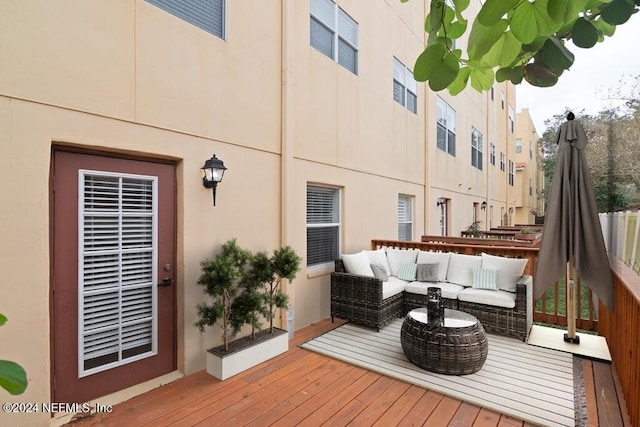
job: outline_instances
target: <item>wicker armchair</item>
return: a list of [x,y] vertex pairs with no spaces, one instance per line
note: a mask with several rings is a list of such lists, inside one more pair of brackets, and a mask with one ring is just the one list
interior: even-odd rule
[[382,300],[382,281],[373,277],[362,276],[346,273],[342,260],[338,258],[335,262],[335,271],[331,276],[331,316],[333,321],[335,317],[378,329],[382,327],[403,315],[403,292]]

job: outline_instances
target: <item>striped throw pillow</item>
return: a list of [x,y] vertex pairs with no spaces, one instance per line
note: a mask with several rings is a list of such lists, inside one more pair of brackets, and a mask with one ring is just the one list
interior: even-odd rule
[[415,281],[417,273],[417,263],[404,263],[400,265],[397,278],[408,281]]
[[473,271],[473,281],[472,288],[482,289],[497,290],[498,286],[497,282],[498,270],[494,269],[479,268],[475,267]]

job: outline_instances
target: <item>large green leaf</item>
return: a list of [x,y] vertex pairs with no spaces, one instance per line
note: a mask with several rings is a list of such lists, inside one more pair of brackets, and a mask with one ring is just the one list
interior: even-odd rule
[[525,66],[523,72],[525,80],[529,83],[535,86],[540,87],[549,87],[555,85],[557,82],[558,77],[553,73],[542,65],[535,63],[530,63]]
[[447,29],[446,33],[447,37],[453,39],[457,39],[461,37],[466,31],[467,27],[467,20],[461,21],[456,21],[450,24],[450,25]]
[[532,42],[539,36],[547,36],[552,34],[560,28],[563,23],[554,21],[548,13],[546,0],[538,0],[533,3],[524,1],[518,5],[514,12],[510,22],[510,27],[516,37],[524,44],[528,44]]
[[441,62],[436,64],[429,79],[429,86],[432,90],[437,92],[446,88],[455,80],[459,72],[459,63],[458,58],[455,54],[446,52]]
[[584,48],[590,48],[594,46],[598,41],[599,34],[599,30],[594,26],[592,22],[582,17],[581,17],[576,20],[572,32],[572,39],[574,44],[579,47]]
[[456,11],[460,11],[461,12],[467,9],[470,3],[470,0],[453,0],[453,3],[455,6]]
[[597,29],[604,35],[609,37],[613,36],[615,32],[616,26],[608,23],[601,17],[600,17],[594,21],[593,22]]
[[444,0],[433,0],[430,5],[430,12],[427,16],[425,23],[425,30],[428,32],[435,32],[439,29],[442,24],[444,16],[444,9],[445,5]]
[[7,320],[6,316],[4,316],[4,315],[0,313],[0,326],[4,325],[5,324]]
[[419,56],[416,61],[414,68],[414,78],[418,81],[424,82],[430,78],[437,64],[442,62],[447,49],[442,44],[433,44],[428,46]]
[[516,66],[518,67],[503,68],[499,69],[496,73],[496,82],[503,82],[509,80],[514,84],[518,84],[522,81],[523,77],[523,66]]
[[543,47],[536,56],[536,61],[541,61],[543,65],[557,76],[559,76],[566,70],[570,68],[574,61],[574,56],[572,52],[568,50],[564,44],[555,37],[551,36],[547,40]]
[[522,45],[520,41],[515,38],[511,31],[508,31],[503,34],[483,58],[489,66],[497,66],[506,67],[514,61],[520,52]]
[[484,26],[476,19],[472,26],[468,42],[468,50],[469,58],[473,60],[479,60],[487,53],[504,33],[508,26],[507,20],[501,20],[494,25],[490,26]]
[[490,90],[493,85],[494,79],[494,73],[491,68],[487,68],[483,69],[480,68],[471,70],[470,76],[471,82],[471,86],[479,92]]
[[17,395],[23,393],[28,384],[25,370],[18,364],[12,361],[0,360],[0,386],[13,395]]
[[621,25],[628,21],[631,15],[635,13],[635,6],[633,0],[613,0],[613,1],[601,9],[601,15],[604,20],[610,24],[615,25]]
[[512,9],[518,5],[523,0],[487,0],[483,5],[477,16],[477,20],[484,26],[491,26],[497,23]]
[[565,0],[548,0],[547,9],[548,14],[555,22],[563,24],[573,23],[580,11],[584,10],[587,4],[587,0],[573,0],[569,1]]
[[469,67],[464,67],[460,69],[456,78],[448,87],[448,92],[453,96],[457,95],[465,89],[467,85],[471,71]]

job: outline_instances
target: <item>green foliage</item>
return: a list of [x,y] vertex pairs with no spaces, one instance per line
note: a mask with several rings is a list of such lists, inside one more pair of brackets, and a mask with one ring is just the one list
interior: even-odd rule
[[253,289],[260,289],[259,293],[261,301],[261,307],[258,311],[268,319],[270,325],[269,329],[272,334],[273,331],[273,321],[277,307],[281,309],[286,308],[289,300],[288,295],[283,292],[281,286],[283,278],[292,281],[295,277],[300,268],[302,258],[297,255],[294,249],[289,246],[286,246],[275,250],[271,258],[264,252],[258,252],[251,259],[250,264],[245,279],[247,286]]
[[473,237],[478,237],[482,236],[483,232],[481,228],[482,221],[474,221],[473,223],[466,227],[465,231],[466,231]]
[[[640,7],[640,1],[625,0],[485,0],[470,27],[463,14],[470,5],[470,0],[454,0],[451,6],[443,0],[432,0],[425,22],[425,30],[428,34],[427,45],[416,61],[414,68],[414,76],[417,81],[427,81],[431,90],[438,91],[447,88],[452,95],[460,93],[470,81],[472,87],[479,91],[489,90],[495,81],[502,82],[508,80],[517,85],[524,79],[532,85],[546,87],[555,85],[563,72],[573,65],[574,56],[565,44],[570,40],[579,48],[590,48],[614,34],[616,25],[624,24]],[[464,36],[468,31],[469,37],[466,58],[460,49],[452,49],[455,40]]]
[[228,341],[232,325],[231,319],[232,305],[240,291],[238,284],[244,273],[247,264],[251,256],[250,252],[241,248],[237,245],[236,238],[224,243],[220,253],[214,258],[201,261],[201,275],[197,283],[204,287],[204,291],[209,297],[209,301],[200,302],[197,306],[198,321],[193,324],[203,333],[206,326],[219,325],[223,331],[224,346],[228,351]]
[[[25,370],[18,364],[14,362],[5,360],[0,360],[0,387],[4,388],[6,391],[13,395],[18,395],[24,392],[28,384],[28,382]],[[7,317],[0,313],[0,326],[3,326],[7,321]]]

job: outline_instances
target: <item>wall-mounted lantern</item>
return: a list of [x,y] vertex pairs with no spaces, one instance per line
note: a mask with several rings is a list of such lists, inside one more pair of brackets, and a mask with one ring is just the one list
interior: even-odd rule
[[437,206],[443,206],[446,202],[445,198],[441,197],[440,196],[437,200]]
[[206,161],[201,169],[202,169],[204,173],[203,180],[203,185],[205,188],[212,189],[213,197],[213,206],[217,205],[216,204],[216,194],[217,184],[222,181],[223,176],[226,169],[222,160],[218,159],[215,154],[211,158]]
[[482,211],[486,210],[487,205],[486,201],[483,201],[481,204],[481,210],[484,210]]

